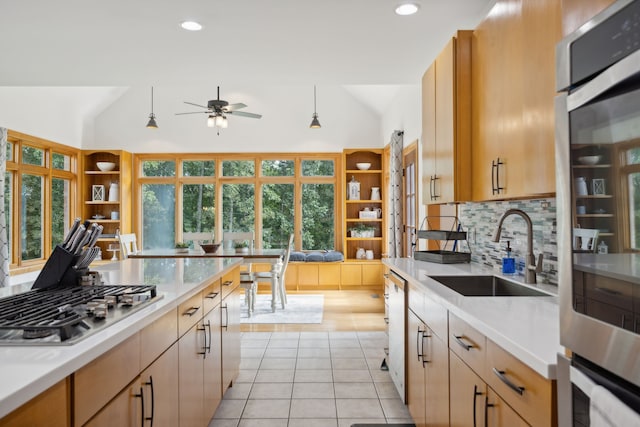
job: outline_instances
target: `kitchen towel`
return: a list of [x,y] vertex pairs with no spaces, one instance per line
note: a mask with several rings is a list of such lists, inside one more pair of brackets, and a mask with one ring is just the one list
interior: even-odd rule
[[590,427],[617,427],[621,426],[630,427],[636,427],[640,426],[640,415],[628,407],[604,387],[596,385],[592,390],[590,396]]

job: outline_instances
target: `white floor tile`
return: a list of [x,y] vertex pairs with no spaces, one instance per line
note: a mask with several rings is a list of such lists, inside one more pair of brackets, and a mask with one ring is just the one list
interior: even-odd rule
[[254,383],[249,395],[249,399],[291,399],[293,387],[293,383]]
[[337,399],[346,398],[378,398],[378,396],[374,385],[372,382],[364,383],[351,383],[346,382],[342,383],[334,383],[335,392],[335,396]]
[[293,395],[292,395],[294,399],[300,399],[331,398],[335,398],[334,387],[334,383],[294,383],[293,390]]
[[377,392],[380,399],[386,399],[390,398],[395,399],[400,399],[400,397],[396,387],[393,382],[375,382],[375,387]]
[[214,418],[217,419],[240,419],[246,404],[246,400],[222,400],[215,413]]
[[380,399],[381,405],[386,418],[388,419],[392,418],[397,419],[405,418],[403,419],[411,418],[406,405],[404,405],[400,399]]
[[300,349],[305,348],[324,348],[328,349],[329,347],[329,340],[325,338],[326,339],[301,339],[299,342],[299,347]]
[[260,366],[260,364],[262,360],[261,358],[246,358],[242,357],[240,363],[240,369],[243,370],[257,370]]
[[333,372],[334,382],[372,382],[373,380],[369,370],[365,369],[358,370],[354,369],[348,369],[344,370],[334,369]]
[[289,417],[290,399],[275,399],[253,400],[249,399],[247,402],[242,415],[242,419],[262,419],[277,418],[284,419]]
[[263,358],[260,366],[260,370],[292,370],[296,368],[296,358]]
[[330,352],[328,346],[325,348],[304,348],[300,347],[297,351],[298,351],[297,356],[299,358],[331,358]]
[[223,397],[223,399],[233,399],[237,400],[240,399],[244,400],[248,399],[249,394],[251,390],[253,384],[249,382],[245,383],[234,382],[232,387],[228,388]]
[[352,424],[361,423],[359,424],[374,423],[379,423],[383,424],[386,423],[385,418],[342,418],[338,420],[338,427],[351,427]]
[[272,338],[269,342],[268,344],[268,348],[297,348],[298,346],[298,339],[276,339]]
[[308,370],[331,369],[332,367],[332,363],[331,359],[327,358],[299,358],[295,366],[297,370]]
[[384,419],[384,414],[378,399],[336,399],[336,407],[339,420],[340,418],[380,418]]
[[255,378],[255,383],[269,383],[284,382],[288,383],[293,382],[294,378],[294,369],[288,370],[264,370],[260,369]]
[[351,369],[368,370],[369,368],[364,358],[336,358],[332,359],[332,369]]
[[237,427],[240,420],[238,419],[214,419],[216,418],[212,419],[208,425],[208,427]]
[[287,419],[245,419],[240,421],[239,427],[287,427],[288,421]]
[[328,382],[333,382],[333,376],[331,370],[298,370],[295,374],[295,378],[294,382],[304,382],[302,383],[313,382],[319,383]]
[[290,418],[329,418],[336,419],[336,399],[292,399],[291,402]]
[[234,382],[241,383],[253,383],[257,374],[258,371],[255,369],[241,369],[238,376],[235,380]]
[[330,348],[331,358],[360,358],[364,357],[363,350],[359,348]]
[[288,427],[337,427],[338,419],[310,419],[290,419],[289,422]]
[[298,353],[298,348],[267,348],[264,354],[263,358],[293,358],[297,357]]

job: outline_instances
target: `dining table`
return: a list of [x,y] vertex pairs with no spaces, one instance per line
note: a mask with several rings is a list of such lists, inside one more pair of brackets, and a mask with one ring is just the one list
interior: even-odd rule
[[273,249],[249,248],[243,251],[238,251],[234,249],[226,249],[220,248],[216,251],[212,252],[205,252],[201,249],[193,249],[183,250],[172,248],[164,249],[145,249],[129,254],[129,258],[229,258],[244,258],[245,262],[250,263],[267,263],[271,264],[271,289],[272,297],[271,308],[274,313],[276,310],[277,291],[279,286],[285,286],[285,283],[280,283],[283,278],[280,274],[283,264],[284,249]]

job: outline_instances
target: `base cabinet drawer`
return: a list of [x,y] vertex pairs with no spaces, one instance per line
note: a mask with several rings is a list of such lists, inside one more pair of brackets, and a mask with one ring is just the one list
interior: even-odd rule
[[485,336],[472,327],[466,322],[462,320],[453,314],[449,312],[449,346],[453,352],[457,354],[460,358],[480,376],[484,376],[485,363],[486,357],[486,340]]
[[531,425],[540,426],[556,425],[556,412],[555,383],[546,379],[491,341],[487,339],[487,358],[486,381],[493,390],[526,421]]

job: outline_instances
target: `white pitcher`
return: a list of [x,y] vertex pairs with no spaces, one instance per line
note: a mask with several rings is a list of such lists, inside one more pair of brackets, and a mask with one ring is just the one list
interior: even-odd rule
[[356,259],[365,259],[366,255],[366,253],[364,249],[362,248],[357,248],[356,255]]
[[380,188],[378,187],[372,187],[371,190],[371,200],[379,200],[381,199]]
[[108,201],[118,201],[119,197],[119,186],[117,182],[114,182],[110,184],[110,185],[108,197]]

